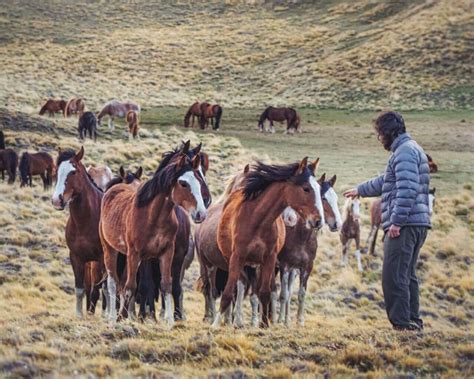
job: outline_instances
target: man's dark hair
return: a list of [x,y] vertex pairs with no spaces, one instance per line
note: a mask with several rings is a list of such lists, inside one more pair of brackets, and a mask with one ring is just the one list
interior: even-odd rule
[[405,124],[402,115],[394,111],[384,111],[378,115],[378,116],[374,121],[374,127],[379,136],[383,137],[383,144],[385,149],[389,150],[394,140],[401,134],[406,133]]

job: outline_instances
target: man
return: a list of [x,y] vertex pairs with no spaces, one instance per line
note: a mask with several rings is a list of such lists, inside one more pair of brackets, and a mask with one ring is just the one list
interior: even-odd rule
[[385,233],[384,238],[384,256],[382,276],[382,284],[386,309],[388,317],[395,330],[421,330],[424,326],[419,314],[419,293],[418,280],[416,276],[416,264],[420,250],[426,238],[427,229],[431,227],[429,212],[429,167],[427,157],[423,150],[410,136],[406,131],[404,120],[400,114],[391,110],[380,114],[374,122],[374,126],[379,140],[386,150],[392,151],[384,174],[361,184],[356,188],[346,191],[343,195],[353,198],[360,196],[365,197],[382,196],[382,225]]

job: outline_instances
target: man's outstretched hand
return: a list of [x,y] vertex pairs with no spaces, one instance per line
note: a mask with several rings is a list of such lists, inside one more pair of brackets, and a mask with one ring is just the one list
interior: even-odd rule
[[345,197],[354,199],[358,197],[359,196],[357,188],[351,188],[353,189],[346,190],[343,194]]

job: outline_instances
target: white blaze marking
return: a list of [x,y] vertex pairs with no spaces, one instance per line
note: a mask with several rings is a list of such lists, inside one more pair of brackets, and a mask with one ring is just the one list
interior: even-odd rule
[[325,197],[328,202],[335,217],[336,221],[336,226],[338,229],[341,228],[342,224],[342,219],[338,206],[338,198],[337,194],[333,188],[331,186],[325,194]]
[[191,192],[196,200],[197,205],[196,210],[201,213],[205,215],[206,214],[206,210],[201,192],[201,187],[199,182],[192,171],[188,171],[178,178],[178,182],[180,181],[184,181],[188,183],[190,187]]
[[309,182],[313,189],[315,193],[315,204],[318,211],[320,215],[322,226],[325,222],[324,213],[321,196],[320,187],[320,186],[315,177],[310,175]]
[[58,177],[57,182],[53,196],[53,201],[58,201],[59,197],[63,195],[65,190],[67,177],[72,172],[76,170],[74,166],[68,161],[63,161],[60,165],[58,169]]

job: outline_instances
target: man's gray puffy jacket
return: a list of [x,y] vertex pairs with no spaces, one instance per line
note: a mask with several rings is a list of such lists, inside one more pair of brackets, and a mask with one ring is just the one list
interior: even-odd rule
[[429,184],[430,180],[428,160],[422,148],[410,137],[407,132],[398,136],[393,142],[391,148],[392,154],[389,159],[385,174],[360,184],[357,188],[360,196],[365,197],[382,196],[382,225],[385,232],[393,224],[401,227],[409,225],[431,227],[429,211]]

